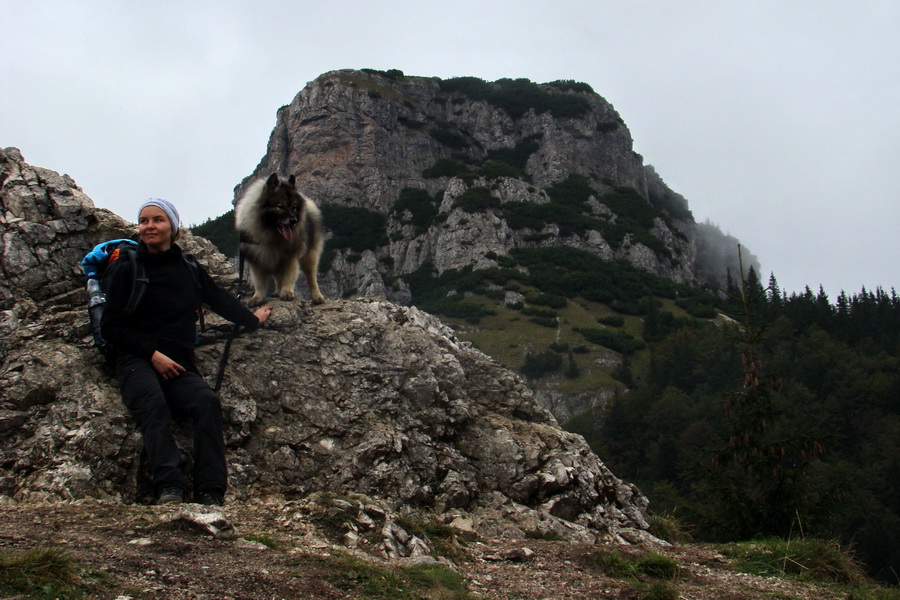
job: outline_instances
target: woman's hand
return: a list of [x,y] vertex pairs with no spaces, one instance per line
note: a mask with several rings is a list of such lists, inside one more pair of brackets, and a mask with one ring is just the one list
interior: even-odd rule
[[168,381],[177,377],[186,370],[185,368],[157,350],[151,357],[151,363],[153,367],[164,381]]
[[272,305],[264,305],[255,310],[253,314],[256,316],[259,321],[259,325],[262,325],[267,319],[270,315],[273,309]]

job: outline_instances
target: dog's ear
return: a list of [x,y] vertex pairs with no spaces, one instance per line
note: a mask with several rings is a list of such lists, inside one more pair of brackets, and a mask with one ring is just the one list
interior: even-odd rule
[[296,178],[294,174],[291,174],[289,177],[288,182],[287,182],[290,188],[295,188],[296,186]]
[[277,173],[272,173],[268,178],[266,182],[266,188],[268,192],[273,192],[278,186],[279,182],[279,178]]

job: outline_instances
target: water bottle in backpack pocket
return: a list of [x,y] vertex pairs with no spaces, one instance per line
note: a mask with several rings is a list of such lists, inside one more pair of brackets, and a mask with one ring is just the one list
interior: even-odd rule
[[102,288],[99,280],[95,278],[88,278],[86,286],[88,297],[88,307],[93,339],[96,346],[100,349],[103,354],[106,354],[108,345],[103,338],[100,331],[102,317],[106,302],[106,296]]

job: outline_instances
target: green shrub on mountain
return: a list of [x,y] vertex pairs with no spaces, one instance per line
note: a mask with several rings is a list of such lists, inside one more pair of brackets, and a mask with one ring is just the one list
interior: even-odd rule
[[[439,205],[438,200],[434,198],[425,190],[407,187],[401,191],[391,210],[391,214],[403,224],[413,224],[419,233],[426,230],[438,215]],[[410,216],[406,217],[407,211]]]
[[422,172],[422,176],[428,179],[444,177],[458,177],[466,179],[471,179],[475,177],[470,168],[464,161],[452,158],[441,158],[433,165]]
[[501,79],[491,83],[475,77],[460,77],[441,80],[439,84],[441,91],[459,97],[464,97],[474,101],[485,101],[495,107],[502,109],[514,119],[521,119],[529,110],[533,110],[538,114],[548,112],[559,118],[582,116],[590,110],[590,104],[584,97],[563,93],[560,86],[553,86],[560,92],[552,92],[526,79]]
[[528,352],[525,357],[525,361],[520,370],[525,376],[534,379],[544,376],[559,369],[563,365],[563,360],[560,354],[552,350],[547,350],[540,352]]
[[627,355],[631,354],[643,348],[644,344],[629,334],[625,334],[614,330],[595,328],[574,328],[573,330],[581,334],[587,341],[613,350]]
[[386,231],[387,220],[384,214],[363,208],[333,204],[323,204],[320,208],[323,220],[327,228],[331,230],[333,236],[326,241],[326,249],[350,249],[355,252],[359,253],[365,250],[374,250],[388,243]]
[[452,130],[448,128],[435,127],[428,130],[428,133],[437,141],[443,145],[458,150],[466,148],[470,143],[457,131]]
[[491,193],[490,189],[482,186],[477,186],[468,189],[455,200],[454,207],[460,208],[466,212],[473,213],[479,213],[491,208],[495,208],[500,206],[500,200]]

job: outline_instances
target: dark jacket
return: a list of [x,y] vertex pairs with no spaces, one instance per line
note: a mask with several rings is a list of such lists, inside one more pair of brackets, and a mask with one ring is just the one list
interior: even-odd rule
[[144,296],[132,315],[125,314],[125,309],[131,293],[133,278],[131,261],[121,258],[110,265],[106,274],[107,303],[101,323],[102,336],[119,352],[125,352],[149,361],[155,351],[159,351],[186,368],[196,369],[193,350],[199,310],[204,303],[218,314],[232,322],[251,329],[258,328],[258,318],[233,296],[217,285],[203,268],[198,265],[198,279],[191,273],[179,247],[174,244],[168,251],[151,254],[142,242],[137,249],[137,257],[144,265],[149,282]]

